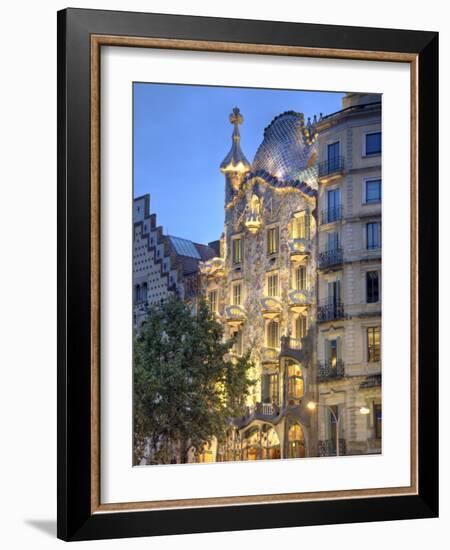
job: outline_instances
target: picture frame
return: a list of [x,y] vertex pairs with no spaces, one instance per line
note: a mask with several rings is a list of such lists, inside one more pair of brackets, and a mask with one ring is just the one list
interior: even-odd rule
[[[436,517],[438,513],[438,292],[437,288],[438,238],[438,34],[433,32],[352,27],[77,9],[58,11],[58,537],[64,540],[81,540],[268,528]],[[411,71],[411,379],[411,482],[409,487],[339,491],[309,494],[262,495],[183,501],[103,504],[100,495],[101,464],[100,459],[100,290],[101,280],[100,219],[102,215],[100,197],[100,50],[106,46],[318,58],[384,61],[408,64]]]

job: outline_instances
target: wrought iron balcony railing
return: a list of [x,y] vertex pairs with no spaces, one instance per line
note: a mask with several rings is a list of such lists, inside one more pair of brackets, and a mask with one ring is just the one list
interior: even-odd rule
[[323,363],[318,364],[317,375],[317,379],[322,380],[333,379],[343,377],[345,373],[344,364],[342,360],[338,359],[339,360],[330,360]]
[[319,178],[321,178],[335,174],[338,174],[342,172],[344,168],[344,157],[340,156],[321,162],[318,166]]
[[[336,456],[336,439],[330,439],[326,440],[318,440],[318,457]],[[339,455],[341,456],[346,454],[346,444],[345,439],[339,438]]]
[[338,205],[321,211],[321,224],[328,224],[337,221],[341,220],[343,217],[343,209],[342,205]]
[[343,248],[335,248],[337,249],[327,250],[319,253],[318,258],[318,265],[321,269],[330,267],[342,264],[343,260]]
[[247,424],[255,419],[265,420],[266,419],[273,419],[279,415],[280,409],[278,405],[273,403],[264,403],[258,402],[254,405],[248,406],[245,413],[241,418],[235,419],[238,425],[243,426]]
[[319,322],[324,322],[342,319],[344,318],[344,304],[340,301],[334,301],[332,302],[327,302],[319,306],[317,312],[317,318]]

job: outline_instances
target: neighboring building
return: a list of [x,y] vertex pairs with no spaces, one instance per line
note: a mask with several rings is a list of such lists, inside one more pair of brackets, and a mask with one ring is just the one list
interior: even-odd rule
[[214,242],[207,245],[195,243],[187,239],[172,236],[164,235],[162,227],[157,225],[156,214],[150,214],[150,195],[134,198],[133,279],[134,328],[138,329],[147,316],[148,307],[159,304],[172,294],[176,294],[184,300],[194,302],[199,294],[199,263],[215,256],[219,253],[218,243]]
[[[192,300],[201,295],[207,298],[227,337],[235,340],[231,356],[242,355],[250,346],[255,367],[252,375],[256,381],[244,416],[234,420],[225,446],[213,441],[196,460],[202,461],[305,457],[336,454],[336,419],[339,419],[339,450],[341,454],[381,453],[381,101],[379,95],[346,94],[342,111],[305,123],[303,114],[289,111],[277,116],[265,130],[263,140],[251,164],[241,149],[239,128],[244,119],[236,107],[230,116],[233,128],[231,149],[219,168],[225,176],[225,212],[224,231],[220,241],[205,246],[163,235],[154,215],[150,216],[148,195],[135,200],[135,294],[145,284],[148,303],[155,303],[176,291],[183,299]],[[314,411],[307,406],[312,402],[320,404]],[[142,307],[143,315],[135,321],[138,327],[146,311]],[[359,414],[359,407],[364,407],[367,415]],[[142,311],[137,303],[134,315]]]
[[[379,95],[359,94],[347,94],[343,102],[343,110],[326,117],[317,124],[316,129],[319,135],[318,194],[319,238],[318,245],[318,329],[317,352],[318,365],[317,376],[319,399],[336,410],[343,420],[340,424],[341,453],[355,454],[381,451],[381,167],[381,100]],[[333,415],[325,408],[319,411],[319,453],[335,454],[336,434]],[[369,407],[370,413],[367,417],[353,413],[360,405]]]

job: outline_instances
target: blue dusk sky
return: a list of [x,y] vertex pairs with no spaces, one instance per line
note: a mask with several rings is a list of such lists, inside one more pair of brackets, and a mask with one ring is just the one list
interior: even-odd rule
[[199,86],[166,84],[134,83],[134,197],[150,193],[150,211],[157,214],[157,224],[163,226],[164,233],[193,240],[199,243],[205,243],[218,239],[223,231],[225,178],[218,168],[231,146],[232,126],[228,119],[233,107],[239,107],[245,121],[240,128],[242,149],[250,163],[263,139],[263,132],[275,116],[285,111],[292,110],[304,113],[306,121],[308,116],[331,113],[341,109],[342,93]]

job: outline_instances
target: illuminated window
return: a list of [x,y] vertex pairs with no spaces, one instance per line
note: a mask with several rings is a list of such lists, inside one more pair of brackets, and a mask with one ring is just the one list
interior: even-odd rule
[[287,366],[287,373],[288,383],[287,392],[289,400],[300,399],[304,396],[304,383],[302,375],[302,371],[300,365],[296,364],[291,364]]
[[198,457],[198,462],[201,463],[209,463],[214,462],[213,451],[212,453],[211,444],[207,443],[199,454]]
[[232,287],[232,305],[241,305],[242,293],[242,287],[241,283],[234,283]]
[[267,346],[270,348],[278,348],[279,346],[279,325],[277,321],[271,321],[268,323],[267,328]]
[[269,377],[269,396],[270,402],[274,404],[278,404],[279,400],[279,387],[278,374],[276,373],[274,374],[270,374]]
[[278,275],[279,274],[276,273],[268,275],[267,280],[267,295],[270,297],[277,297],[279,294],[279,284]]
[[208,292],[208,298],[210,310],[215,313],[218,311],[218,294],[217,290],[213,290]]
[[305,457],[305,447],[303,431],[299,423],[296,423],[291,425],[288,431],[288,458],[301,458]]
[[297,290],[305,290],[307,286],[306,273],[306,267],[304,266],[300,266],[295,269],[295,283],[294,281],[295,287],[293,287]]
[[240,264],[242,261],[242,239],[240,238],[236,238],[232,240],[232,260],[233,264]]
[[291,238],[296,239],[309,239],[309,215],[305,212],[301,212],[294,217],[291,223]]
[[367,303],[375,303],[379,301],[379,276],[377,271],[370,271],[366,273],[366,297]]
[[261,452],[260,437],[261,439],[260,432],[258,427],[253,427],[246,431],[244,435],[242,449],[242,457],[244,461],[249,460],[257,460],[260,458]]
[[274,254],[278,252],[279,244],[279,231],[278,227],[272,227],[274,228],[269,228],[267,231],[267,252],[269,255]]
[[336,367],[338,362],[341,358],[341,337],[330,339],[325,340],[325,355],[327,364],[332,368]]
[[279,401],[279,380],[278,373],[273,373],[269,374],[264,374],[262,378],[262,399],[264,403],[270,403],[278,405]]
[[380,361],[380,327],[368,327],[367,330],[367,354],[368,362],[376,362]]
[[296,339],[300,339],[305,337],[307,333],[307,319],[306,315],[299,315],[295,320],[295,337]]

